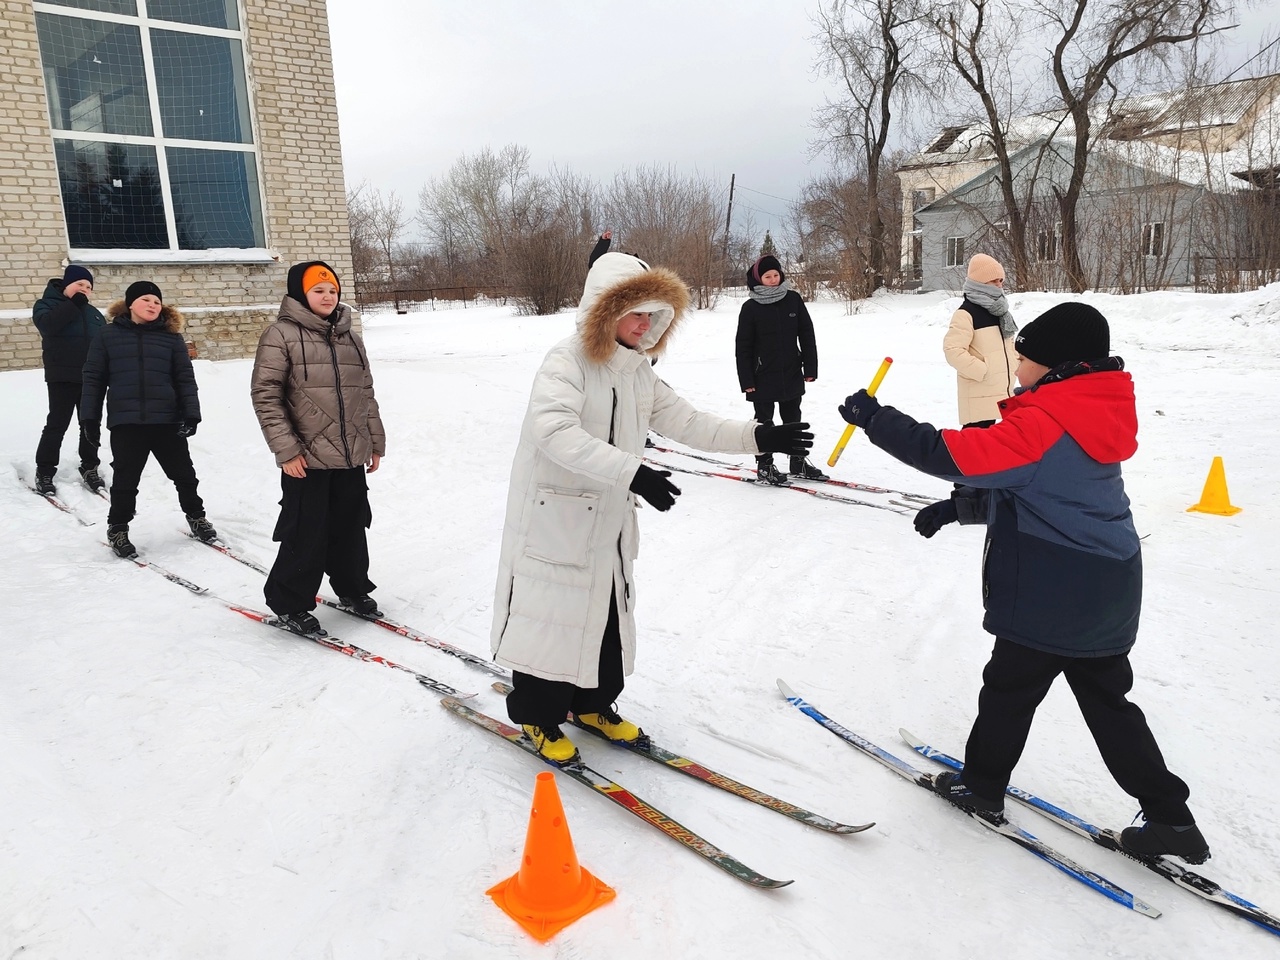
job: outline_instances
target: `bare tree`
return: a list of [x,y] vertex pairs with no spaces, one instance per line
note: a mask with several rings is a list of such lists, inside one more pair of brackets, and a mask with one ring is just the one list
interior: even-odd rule
[[397,284],[395,254],[395,247],[409,221],[402,202],[394,191],[385,196],[375,189],[368,195],[368,234],[376,245],[386,265],[386,277],[392,291],[396,289]]
[[[827,7],[819,9],[814,21],[820,29],[816,39],[822,51],[817,67],[822,74],[836,78],[842,87],[840,100],[828,100],[815,119],[824,136],[820,147],[830,147],[847,160],[854,161],[865,179],[867,197],[879,196],[894,107],[920,86],[912,61],[921,40],[925,19],[916,0],[831,0]],[[884,284],[890,265],[897,262],[897,247],[887,244],[886,216],[877,202],[861,205],[867,218],[862,229],[873,290]]]

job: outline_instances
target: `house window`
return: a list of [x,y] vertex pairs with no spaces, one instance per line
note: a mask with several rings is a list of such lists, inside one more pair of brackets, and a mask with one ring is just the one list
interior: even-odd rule
[[930,203],[934,201],[936,194],[936,188],[926,187],[912,190],[912,210],[918,210]]
[[946,265],[950,267],[963,265],[965,260],[964,247],[965,249],[965,238],[961,237],[949,237],[947,240],[947,256]]
[[1165,253],[1164,232],[1165,224],[1160,222],[1145,223],[1142,229],[1142,255],[1148,257],[1160,257]]
[[1052,231],[1042,231],[1038,233],[1036,251],[1038,260],[1045,262],[1057,261],[1059,257],[1059,250],[1061,234],[1061,223],[1059,220],[1055,225]]
[[244,40],[237,0],[38,0],[34,7],[57,165],[72,257],[102,250],[169,252],[265,248],[262,201],[245,66]]

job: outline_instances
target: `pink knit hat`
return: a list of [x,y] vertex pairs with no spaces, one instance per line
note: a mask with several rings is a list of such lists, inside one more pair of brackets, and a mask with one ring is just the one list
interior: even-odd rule
[[989,255],[978,253],[971,258],[968,265],[967,274],[968,279],[983,283],[991,283],[995,280],[1005,278],[1005,270],[998,261]]

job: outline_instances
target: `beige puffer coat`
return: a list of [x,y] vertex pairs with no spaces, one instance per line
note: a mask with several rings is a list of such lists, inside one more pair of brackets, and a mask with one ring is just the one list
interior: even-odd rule
[[352,320],[349,307],[341,303],[336,321],[332,325],[289,296],[284,298],[278,319],[263,332],[256,353],[251,382],[251,398],[261,429],[278,465],[305,453],[307,469],[349,469],[368,463],[373,455],[385,456],[385,436],[376,400],[366,351],[360,337],[351,330]]
[[[638,553],[637,499],[628,488],[641,462],[648,429],[706,451],[757,453],[753,421],[731,421],[698,411],[657,377],[649,360],[665,347],[688,302],[687,288],[675,274],[621,253],[606,253],[590,269],[577,320],[578,332],[552,348],[536,374],[512,469],[496,587],[491,644],[496,661],[520,672],[589,689],[598,686],[598,662],[612,594],[617,596],[624,674],[634,670],[636,590],[632,564]],[[617,320],[633,310],[651,311],[651,328],[634,351],[615,342]]]
[[956,370],[959,421],[961,425],[1000,418],[998,403],[1012,396],[1016,383],[1015,373],[1018,362],[1013,337],[1003,338],[999,320],[980,307],[965,300],[953,315],[943,341],[943,350],[947,363]]

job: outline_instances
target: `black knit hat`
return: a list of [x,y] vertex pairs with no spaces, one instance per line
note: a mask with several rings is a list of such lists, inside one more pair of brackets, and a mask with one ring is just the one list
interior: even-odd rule
[[1051,369],[1064,362],[1104,358],[1110,355],[1109,325],[1105,317],[1094,307],[1080,302],[1066,302],[1054,306],[1021,328],[1016,337],[1015,346],[1019,355]]
[[747,285],[749,289],[754,289],[761,284],[761,278],[763,274],[771,270],[778,271],[782,282],[786,279],[780,263],[777,258],[771,255],[763,255],[747,271]]
[[145,280],[141,280],[133,283],[127,288],[124,299],[125,308],[129,309],[135,300],[143,296],[150,295],[155,297],[163,302],[163,298],[160,289],[155,283]]
[[306,296],[307,288],[304,283],[304,277],[311,268],[317,268],[315,276],[322,277],[321,268],[328,273],[327,279],[341,290],[336,271],[324,261],[315,260],[295,264],[288,269],[286,291],[288,296],[305,306],[309,306]]
[[63,286],[69,285],[80,280],[87,280],[92,288],[94,281],[93,274],[85,267],[78,264],[71,264],[66,267],[63,277]]

